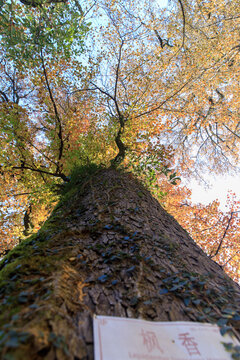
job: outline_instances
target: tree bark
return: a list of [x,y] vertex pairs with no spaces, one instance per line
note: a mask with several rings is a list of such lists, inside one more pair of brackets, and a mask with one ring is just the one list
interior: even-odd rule
[[219,265],[210,259],[194,242],[187,233],[131,175],[119,172],[113,169],[105,169],[97,172],[84,181],[80,181],[64,197],[41,230],[12,250],[1,263],[0,287],[0,347],[1,359],[44,359],[49,360],[56,359],[79,360],[93,359],[93,343],[92,320],[94,314],[146,319],[156,321],[175,321],[179,320],[209,322],[218,322],[220,326],[228,324],[237,337],[240,323],[237,313],[239,308],[240,292],[239,286],[226,275]]

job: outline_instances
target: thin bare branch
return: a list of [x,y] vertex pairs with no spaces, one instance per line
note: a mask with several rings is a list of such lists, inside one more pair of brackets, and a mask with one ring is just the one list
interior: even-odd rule
[[232,220],[235,213],[239,213],[240,211],[233,211],[235,212],[231,212],[230,217],[229,217],[227,225],[223,235],[215,252],[213,255],[210,255],[210,258],[216,257],[219,252],[222,246],[224,239],[225,238],[229,228]]
[[114,98],[116,102],[117,99],[117,91],[119,76],[120,65],[121,63],[122,49],[124,44],[124,40],[121,40],[121,44],[120,46],[118,60],[116,72],[115,85],[114,94]]
[[4,102],[9,102],[9,100],[7,96],[4,92],[0,90],[0,95],[1,95]]
[[184,47],[185,37],[185,33],[186,21],[184,8],[183,4],[181,0],[178,0],[179,3],[181,8],[183,20],[183,36],[182,43],[181,47]]
[[193,81],[193,79],[191,78],[186,82],[177,90],[174,93],[164,100],[157,106],[149,110],[139,114],[134,118],[138,118],[152,113],[153,112],[158,110],[165,104],[175,96],[181,92],[187,85]]
[[224,127],[235,136],[240,139],[240,136],[233,131],[225,124],[223,124]]
[[13,166],[12,169],[21,170],[28,170],[42,174],[50,175],[51,176],[60,178],[65,181],[67,182],[69,181],[67,177],[63,174],[58,172],[53,173],[49,171],[44,170],[37,168],[35,168],[27,165],[25,166]]

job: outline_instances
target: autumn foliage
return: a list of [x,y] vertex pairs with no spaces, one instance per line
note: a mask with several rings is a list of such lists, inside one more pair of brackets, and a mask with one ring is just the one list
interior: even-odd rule
[[220,264],[224,269],[234,280],[239,281],[240,276],[239,259],[240,250],[239,245],[239,239],[240,217],[239,219],[240,205],[234,193],[229,193],[226,208],[224,211],[220,209],[217,199],[208,205],[194,204],[190,201],[190,190],[186,188],[176,188],[169,189],[169,191],[164,202],[165,207],[169,213],[173,215],[178,221],[188,232],[196,242],[212,259]]
[[190,190],[180,184],[180,178],[195,176],[208,170],[218,173],[235,170],[239,163],[239,46],[239,5],[237,1],[201,1],[175,0],[164,6],[158,1],[137,0],[87,1],[14,1],[4,1],[0,15],[1,44],[0,53],[0,147],[1,206],[0,215],[0,251],[4,253],[33,231],[37,231],[48,215],[59,197],[62,184],[68,182],[72,171],[78,166],[94,163],[104,166],[122,166],[137,175],[210,257],[219,263],[234,279],[239,280],[239,200],[230,192],[226,211],[221,211],[217,200],[206,206],[190,203]]

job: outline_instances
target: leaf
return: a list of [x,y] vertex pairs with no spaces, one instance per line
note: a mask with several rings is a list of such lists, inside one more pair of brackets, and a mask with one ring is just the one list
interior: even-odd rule
[[196,305],[200,305],[201,301],[201,299],[195,299],[191,301],[194,303],[192,304]]
[[139,300],[137,296],[135,296],[131,298],[130,301],[130,305],[132,306],[136,306]]
[[167,288],[161,288],[159,292],[160,295],[163,295],[168,293],[169,292]]
[[189,303],[190,305],[191,299],[190,297],[186,297],[188,298],[184,298],[183,300],[186,307],[188,307]]
[[223,309],[222,312],[226,314],[235,315],[236,313],[236,311],[235,310],[230,308],[225,308],[227,309]]
[[21,304],[27,303],[28,301],[28,297],[24,296],[18,296],[18,302]]
[[107,278],[108,280],[108,276],[105,274],[102,275],[97,278],[97,280],[103,283],[106,282]]
[[146,305],[150,305],[154,302],[151,300],[146,300],[148,301],[144,301],[143,304]]
[[225,326],[227,324],[228,320],[223,318],[221,318],[217,321],[217,325],[220,327]]
[[223,343],[224,347],[227,351],[231,351],[233,348],[233,343]]
[[235,359],[240,359],[240,353],[234,353],[236,354],[232,354],[232,358]]
[[227,332],[232,331],[232,328],[229,326],[224,326],[220,328],[220,332],[223,337]]
[[209,314],[210,313],[212,309],[209,307],[205,307],[207,308],[203,308],[204,313]]
[[111,225],[106,225],[105,224],[104,229],[108,229],[109,230],[113,228],[113,226]]
[[38,309],[39,307],[40,306],[36,304],[33,304],[29,305],[29,308],[32,309]]
[[18,348],[20,343],[19,344],[19,340],[17,336],[15,337],[12,336],[12,337],[7,340],[5,344],[6,347],[14,348]]
[[134,265],[132,266],[126,270],[126,272],[131,273],[135,270],[136,266]]

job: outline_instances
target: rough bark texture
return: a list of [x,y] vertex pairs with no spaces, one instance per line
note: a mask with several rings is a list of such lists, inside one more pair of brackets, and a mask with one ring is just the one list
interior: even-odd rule
[[41,231],[28,239],[8,254],[1,264],[0,291],[1,310],[0,321],[1,326],[0,339],[1,359],[44,359],[48,360],[57,359],[93,359],[93,344],[92,321],[93,314],[140,318],[156,321],[174,321],[178,320],[212,322],[217,322],[221,325],[230,325],[237,336],[240,326],[238,314],[240,295],[239,286],[228,278],[219,265],[208,258],[174,219],[164,211],[156,199],[129,175],[123,174],[111,169],[99,171],[86,181],[73,188],[55,210]]

